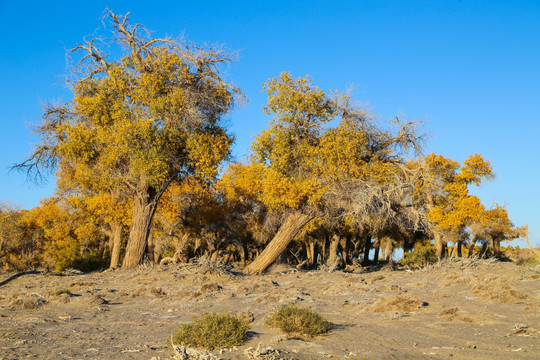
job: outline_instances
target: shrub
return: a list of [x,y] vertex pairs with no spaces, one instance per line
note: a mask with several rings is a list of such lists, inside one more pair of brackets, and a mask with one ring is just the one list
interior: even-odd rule
[[327,332],[332,328],[332,324],[324,319],[322,316],[311,310],[299,308],[293,304],[289,304],[281,307],[266,319],[266,324],[270,326],[279,328],[282,331],[289,336],[302,339],[310,339],[316,336]]
[[248,323],[244,320],[228,314],[216,314],[210,313],[199,317],[195,317],[193,322],[182,325],[178,331],[173,335],[173,342],[184,346],[202,348],[210,350],[218,348],[228,348],[242,344],[246,338],[249,327]]
[[66,294],[70,296],[72,295],[72,292],[68,289],[59,289],[50,293],[52,294],[51,295],[56,296],[63,295],[61,294]]
[[435,248],[431,243],[427,242],[428,243],[418,243],[415,247],[413,251],[404,253],[402,261],[401,261],[404,266],[413,267],[421,267],[437,262],[437,258]]

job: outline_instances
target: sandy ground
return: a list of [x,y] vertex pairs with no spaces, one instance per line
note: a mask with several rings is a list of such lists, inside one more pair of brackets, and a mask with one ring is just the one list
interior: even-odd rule
[[[260,345],[263,350],[268,348],[267,359],[540,359],[540,271],[515,265],[509,262],[481,261],[449,261],[443,264],[413,271],[403,269],[359,268],[352,272],[298,271],[281,264],[264,276],[245,276],[212,264],[142,267],[134,271],[119,270],[82,274],[29,273],[25,274],[3,273],[0,278],[0,359],[172,359],[175,353],[167,345],[167,340],[180,324],[191,321],[194,315],[209,312],[220,312],[254,314],[248,341],[240,348],[214,353],[218,359],[246,359],[245,350]],[[264,318],[278,306],[290,302],[313,309],[336,325],[327,335],[309,341],[290,339],[264,324]],[[55,294],[69,289],[71,294]]]

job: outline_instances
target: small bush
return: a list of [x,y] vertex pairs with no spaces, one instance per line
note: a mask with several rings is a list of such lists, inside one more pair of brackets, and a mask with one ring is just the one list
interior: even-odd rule
[[221,348],[228,348],[242,344],[246,338],[249,327],[246,321],[237,317],[226,314],[206,314],[200,317],[195,317],[192,323],[182,325],[178,331],[174,334],[173,339],[175,344],[191,347],[204,348],[210,350]]
[[435,263],[438,261],[435,248],[432,244],[428,242],[423,244],[419,243],[415,246],[414,250],[410,252],[405,252],[402,261],[401,261],[404,266],[413,267],[411,268],[423,267],[429,264]]
[[288,304],[281,307],[266,319],[266,324],[273,327],[277,327],[289,336],[302,339],[310,339],[316,336],[327,332],[332,328],[332,324],[324,319],[322,316],[309,309],[302,309],[292,304]]
[[61,294],[66,294],[70,296],[72,295],[72,292],[68,289],[61,289],[51,292],[51,295],[56,296],[63,295]]

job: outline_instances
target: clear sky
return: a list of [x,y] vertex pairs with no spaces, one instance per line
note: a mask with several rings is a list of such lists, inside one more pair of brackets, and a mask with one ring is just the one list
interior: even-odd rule
[[31,134],[30,125],[38,123],[42,105],[49,102],[70,100],[70,93],[62,83],[66,68],[65,49],[73,47],[99,27],[106,6],[117,13],[131,12],[131,21],[145,24],[157,36],[183,37],[198,43],[220,44],[238,54],[236,63],[227,70],[227,78],[241,87],[249,99],[248,103],[230,116],[230,127],[237,139],[234,149],[236,160],[242,160],[254,135],[266,126],[269,119],[262,112],[266,97],[261,91],[261,83],[283,71],[290,71],[295,77],[310,74],[315,83],[324,89],[352,90],[353,97],[384,120],[397,115],[411,119],[423,119],[430,136],[425,148],[425,153],[436,152],[461,161],[470,154],[480,153],[490,160],[496,172],[496,179],[475,190],[488,208],[494,202],[507,205],[512,220],[518,225],[529,224],[533,243],[540,245],[540,1],[448,1],[327,1],[210,1],[25,1],[21,2],[0,0],[0,32],[2,39],[0,50],[0,153],[0,201],[26,208],[38,205],[40,199],[51,195],[54,190],[54,178],[41,187],[26,181],[25,176],[8,170],[11,165],[24,159],[38,139]]

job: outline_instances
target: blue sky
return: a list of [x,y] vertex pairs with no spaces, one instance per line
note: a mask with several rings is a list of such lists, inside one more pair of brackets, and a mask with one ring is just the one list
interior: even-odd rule
[[26,181],[25,176],[8,170],[11,165],[25,158],[39,139],[33,137],[29,125],[38,123],[42,105],[49,102],[70,100],[70,94],[63,82],[66,66],[65,51],[102,26],[101,19],[106,5],[119,14],[131,11],[131,21],[143,23],[158,36],[184,37],[198,43],[220,44],[237,54],[237,61],[227,69],[227,78],[241,87],[250,100],[230,116],[229,125],[237,140],[233,150],[237,160],[241,160],[248,150],[252,137],[265,127],[269,119],[262,112],[266,97],[261,90],[261,83],[285,70],[297,76],[308,74],[323,89],[351,90],[355,99],[385,120],[397,115],[411,120],[423,119],[429,136],[425,149],[425,153],[436,152],[461,161],[470,154],[480,153],[490,160],[496,172],[496,179],[474,190],[488,207],[494,202],[507,205],[512,220],[518,225],[529,224],[533,243],[540,244],[539,204],[540,200],[540,66],[540,1],[534,1],[235,1],[178,1],[52,1],[0,1],[0,32],[3,36],[0,51],[0,121],[3,129],[0,133],[0,201],[26,208],[36,206],[41,198],[50,196],[54,190],[54,179],[42,187]]

